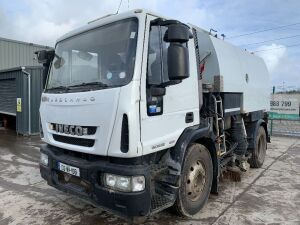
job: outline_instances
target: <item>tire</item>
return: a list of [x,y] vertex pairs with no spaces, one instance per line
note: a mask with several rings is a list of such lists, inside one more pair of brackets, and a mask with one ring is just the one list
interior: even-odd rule
[[253,149],[251,157],[249,160],[249,161],[251,168],[259,168],[263,165],[265,158],[267,146],[266,134],[265,130],[261,125],[258,130],[255,142],[256,143],[255,148],[256,149]]
[[209,152],[205,146],[198,144],[193,144],[188,148],[183,164],[182,174],[181,176],[180,189],[179,187],[177,198],[173,207],[178,215],[186,217],[189,217],[199,212],[205,204],[209,196],[212,184],[213,176],[213,166],[211,157]]

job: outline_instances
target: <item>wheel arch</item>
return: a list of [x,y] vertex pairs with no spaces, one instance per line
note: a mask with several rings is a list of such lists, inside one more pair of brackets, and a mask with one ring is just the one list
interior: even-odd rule
[[260,127],[261,125],[264,129],[266,134],[267,142],[270,142],[269,138],[270,140],[267,126],[267,122],[263,120],[260,124]]
[[258,131],[260,127],[263,127],[265,131],[267,139],[268,142],[269,133],[268,135],[268,133],[267,124],[265,120],[261,119],[254,122],[249,123],[246,125],[246,129],[248,140],[248,149],[254,149],[256,145],[256,136]]
[[181,173],[183,161],[186,154],[186,152],[190,144],[194,143],[198,143],[204,145],[208,150],[211,156],[213,167],[213,181],[211,191],[213,193],[217,193],[218,191],[219,164],[218,159],[219,161],[218,156],[216,150],[214,142],[214,134],[211,132],[209,127],[199,128],[199,126],[194,126],[196,127],[192,127],[185,129],[185,130],[178,140],[174,148],[170,152],[172,160],[174,160],[178,167],[177,169],[179,173]]
[[206,147],[208,150],[211,156],[213,167],[213,180],[211,190],[212,193],[218,193],[218,186],[219,168],[219,161],[214,141],[210,138],[204,137],[198,138],[195,142],[200,144]]

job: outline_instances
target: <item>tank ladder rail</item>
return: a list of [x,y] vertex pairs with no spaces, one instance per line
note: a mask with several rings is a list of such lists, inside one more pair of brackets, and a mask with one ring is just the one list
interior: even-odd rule
[[217,136],[216,140],[217,144],[217,151],[220,156],[224,155],[226,152],[226,146],[225,131],[224,114],[223,109],[223,105],[222,98],[219,96],[215,97],[217,96],[212,95],[214,103],[214,111],[215,117],[214,115],[215,120],[216,136]]

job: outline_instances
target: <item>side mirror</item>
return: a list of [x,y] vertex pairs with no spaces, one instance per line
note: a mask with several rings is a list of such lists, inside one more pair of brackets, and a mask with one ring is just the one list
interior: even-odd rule
[[189,28],[187,25],[180,23],[174,23],[176,24],[172,24],[168,25],[168,29],[165,35],[164,40],[171,43],[174,42],[184,43],[188,42],[191,37],[192,39],[192,35],[190,31],[189,32]]
[[180,43],[170,43],[170,45],[168,48],[168,58],[167,62],[168,66],[168,74],[169,80],[181,80],[185,79],[189,77],[189,57],[188,48],[182,44]]
[[154,20],[150,23],[154,26],[162,26],[167,27],[166,31],[163,38],[164,42],[168,42],[169,46],[167,52],[167,59],[168,75],[169,81],[166,82],[160,85],[165,87],[171,85],[178,84],[184,79],[189,78],[189,54],[187,46],[189,39],[193,38],[193,34],[190,31],[190,27],[176,20],[165,20],[158,18]]
[[164,39],[171,44],[168,48],[168,72],[169,80],[173,81],[176,80],[181,80],[185,79],[189,77],[189,53],[186,44],[192,36],[188,26],[184,24],[180,23],[173,23],[175,24],[170,24],[164,38]]
[[38,51],[34,53],[37,54],[37,58],[39,63],[42,64],[46,64],[50,62],[54,59],[55,53],[55,51],[53,50],[40,50],[42,51]]

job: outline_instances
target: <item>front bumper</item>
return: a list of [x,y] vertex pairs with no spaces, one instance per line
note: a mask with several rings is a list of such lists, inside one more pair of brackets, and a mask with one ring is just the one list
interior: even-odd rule
[[[64,155],[64,150],[48,145],[43,145],[41,148],[41,152],[48,155],[49,161],[48,168],[40,164],[40,168],[41,176],[46,180],[49,185],[61,190],[75,195],[85,199],[96,205],[113,212],[121,216],[133,219],[149,215],[153,209],[153,196],[151,196],[150,169],[149,165],[126,165],[113,163],[109,162],[106,158],[94,160],[86,159],[65,154]],[[127,176],[142,175],[145,177],[145,190],[140,192],[122,192],[109,189],[104,186],[101,178],[103,173],[109,173]],[[80,168],[80,178],[68,175],[58,170],[57,165],[59,161],[68,165]]]

